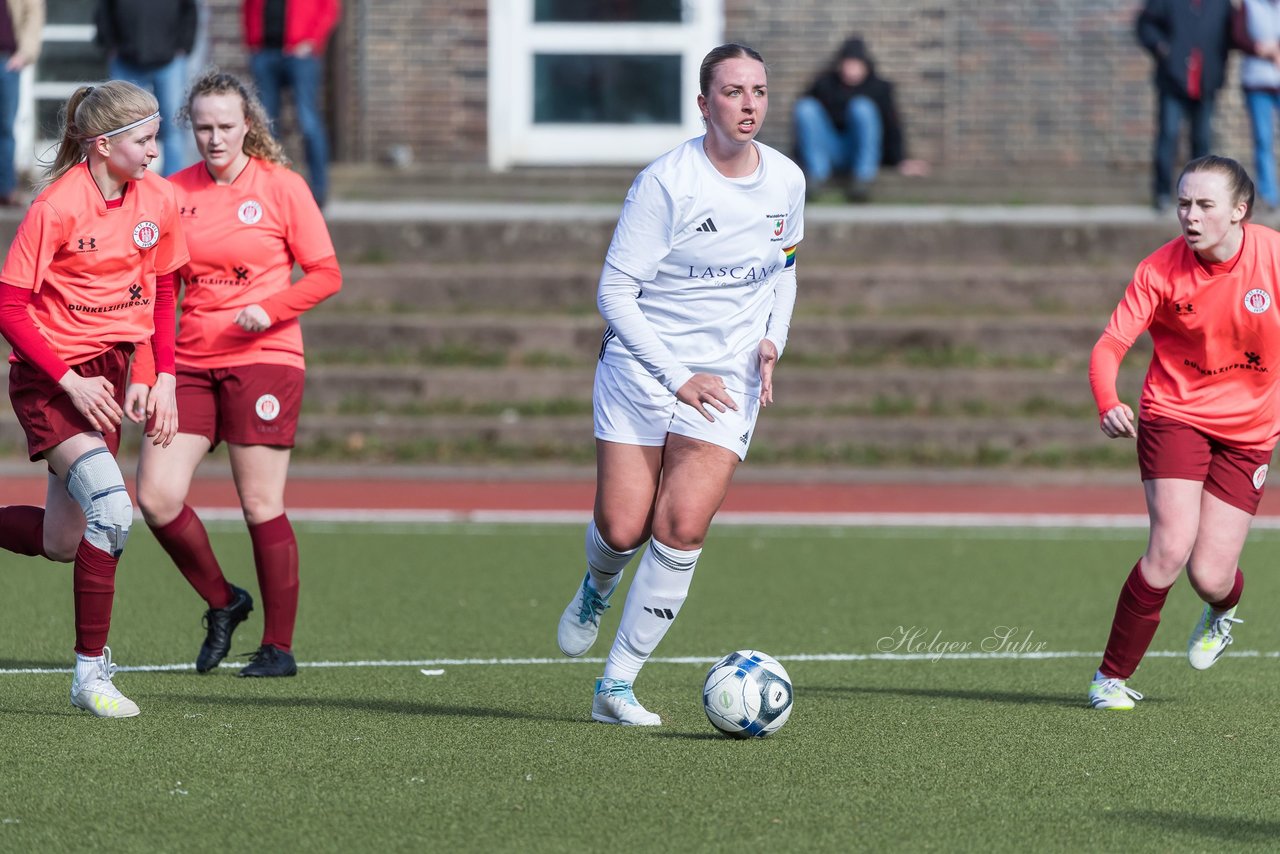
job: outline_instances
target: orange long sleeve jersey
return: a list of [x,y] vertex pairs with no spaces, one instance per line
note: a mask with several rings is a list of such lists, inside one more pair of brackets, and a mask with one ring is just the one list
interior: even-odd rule
[[1269,449],[1275,445],[1280,429],[1277,388],[1280,371],[1280,308],[1276,303],[1277,284],[1280,280],[1280,234],[1268,228],[1246,223],[1242,248],[1233,260],[1219,264],[1202,264],[1180,236],[1143,260],[1092,353],[1088,377],[1100,414],[1120,403],[1115,384],[1121,360],[1144,330],[1149,332],[1155,347],[1140,399],[1142,417],[1164,416],[1185,423],[1231,446],[1247,449]]

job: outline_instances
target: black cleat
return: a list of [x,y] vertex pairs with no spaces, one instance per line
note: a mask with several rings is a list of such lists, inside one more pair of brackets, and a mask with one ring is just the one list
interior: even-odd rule
[[242,677],[286,677],[296,675],[297,671],[296,663],[292,654],[269,644],[265,644],[252,654],[251,662],[240,671],[238,675]]
[[201,648],[196,661],[196,670],[200,673],[207,673],[217,667],[230,651],[232,635],[238,624],[244,621],[253,609],[253,599],[247,591],[232,585],[234,597],[231,603],[223,609],[208,609],[204,616],[204,624],[207,631],[206,638]]

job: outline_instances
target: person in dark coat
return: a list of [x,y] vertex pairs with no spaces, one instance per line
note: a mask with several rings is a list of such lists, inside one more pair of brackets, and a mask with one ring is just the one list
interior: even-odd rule
[[1232,41],[1231,20],[1232,0],[1147,0],[1136,20],[1136,38],[1155,60],[1154,81],[1157,94],[1157,118],[1153,158],[1153,205],[1157,211],[1166,211],[1172,203],[1172,177],[1179,133],[1184,117],[1190,122],[1190,158],[1195,159],[1210,153],[1212,145],[1212,121],[1217,92],[1225,81],[1227,60]]
[[108,54],[109,74],[114,79],[126,80],[154,93],[160,105],[161,121],[159,136],[162,147],[161,172],[167,177],[185,166],[184,136],[175,125],[178,110],[184,98],[188,75],[187,60],[196,39],[198,16],[196,0],[99,0],[95,15],[96,31],[95,42]]
[[851,202],[868,201],[871,187],[881,166],[896,167],[903,175],[925,175],[930,170],[927,162],[907,158],[903,128],[895,102],[893,84],[878,76],[875,64],[862,37],[852,36],[843,43],[830,68],[820,74],[797,102],[794,111],[796,150],[811,194],[816,194],[835,172],[848,172],[847,196]]

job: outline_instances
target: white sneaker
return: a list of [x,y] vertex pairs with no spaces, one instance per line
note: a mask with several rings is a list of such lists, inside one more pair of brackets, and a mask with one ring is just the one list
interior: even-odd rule
[[112,683],[112,678],[117,668],[111,661],[111,653],[109,648],[104,648],[102,657],[91,662],[93,666],[91,671],[82,682],[74,676],[69,699],[73,707],[85,710],[98,717],[119,718],[132,717],[140,714],[140,709],[135,703],[120,693]]
[[589,584],[590,575],[589,571],[584,577],[579,589],[561,616],[558,627],[558,645],[564,654],[571,657],[580,656],[589,650],[596,640],[599,631],[600,617],[610,606],[608,601],[613,591],[608,596],[601,596],[599,592]]
[[1196,670],[1204,670],[1210,667],[1221,657],[1233,640],[1231,635],[1232,625],[1244,622],[1234,617],[1236,610],[1235,606],[1214,616],[1214,612],[1210,605],[1206,604],[1203,613],[1194,628],[1188,643],[1188,657],[1190,665]]
[[1143,699],[1142,694],[1127,687],[1124,680],[1105,677],[1098,671],[1090,686],[1088,695],[1090,706],[1095,709],[1110,710],[1132,710],[1135,706],[1135,701]]
[[596,721],[627,726],[661,726],[660,716],[647,710],[637,702],[631,682],[601,677],[596,680],[596,687],[592,709],[592,718]]

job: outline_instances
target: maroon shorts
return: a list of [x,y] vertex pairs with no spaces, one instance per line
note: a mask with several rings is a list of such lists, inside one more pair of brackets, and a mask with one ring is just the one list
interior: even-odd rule
[[[99,432],[74,406],[65,391],[41,370],[24,362],[10,364],[9,393],[15,414],[26,435],[30,459],[35,462],[47,451],[78,434]],[[113,384],[115,401],[123,408],[126,389],[125,383],[132,345],[119,345],[88,361],[72,366],[74,371],[84,377],[102,376]],[[115,456],[121,442],[119,429],[103,435],[109,451]]]
[[1158,417],[1139,420],[1137,448],[1142,479],[1171,478],[1201,481],[1206,491],[1225,502],[1254,516],[1262,496],[1272,451],[1238,449],[1207,436],[1193,427],[1169,418]]
[[270,365],[250,365],[227,368],[205,369],[177,365],[177,399],[180,433],[205,436],[215,448],[221,441],[241,445],[261,445],[293,448],[305,379],[305,370],[292,366]]

